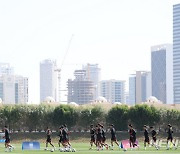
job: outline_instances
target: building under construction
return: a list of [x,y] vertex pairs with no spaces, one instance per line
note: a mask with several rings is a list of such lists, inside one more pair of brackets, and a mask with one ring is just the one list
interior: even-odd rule
[[89,79],[87,73],[89,73],[85,70],[75,70],[74,74],[75,78],[74,80],[70,79],[69,78],[67,85],[68,83],[68,103],[72,102],[76,102],[78,104],[86,104],[94,101],[95,99],[96,88],[95,87],[94,82]]

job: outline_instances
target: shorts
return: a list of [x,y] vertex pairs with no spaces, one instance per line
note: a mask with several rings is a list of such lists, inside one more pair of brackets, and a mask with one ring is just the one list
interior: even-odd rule
[[170,139],[171,143],[173,141],[173,137],[172,136],[168,136],[167,140],[169,141]]
[[156,137],[152,137],[153,141],[156,142],[157,138]]
[[10,143],[10,138],[6,138],[5,141],[5,143]]
[[144,142],[150,143],[149,142],[149,137],[147,138],[145,138]]
[[97,137],[97,142],[101,142],[102,140],[102,138],[101,137]]
[[135,143],[136,142],[136,138],[134,137],[130,137],[130,141],[131,143]]
[[117,141],[117,139],[114,135],[112,138],[111,136],[111,141]]
[[60,143],[63,141],[61,137],[59,140],[59,144]]
[[91,142],[95,142],[95,137],[91,137],[91,141],[90,139]]
[[65,143],[69,142],[69,139],[65,138],[61,140],[63,141],[61,142]]
[[102,140],[103,144],[106,140],[106,137],[103,137]]
[[47,138],[46,142],[51,143],[51,138]]

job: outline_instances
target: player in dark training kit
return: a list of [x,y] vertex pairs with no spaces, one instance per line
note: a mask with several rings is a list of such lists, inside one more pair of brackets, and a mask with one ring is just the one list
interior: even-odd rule
[[90,149],[91,151],[93,144],[93,142],[96,146],[95,137],[95,129],[93,125],[90,125],[90,137],[91,135],[90,143],[90,147],[91,145]]
[[158,151],[159,148],[156,142],[157,142],[157,132],[155,130],[153,126],[150,127],[152,138],[152,146],[156,146],[155,147]]
[[104,127],[103,125],[99,125],[101,126],[102,134],[102,138],[101,145],[102,143],[102,148],[106,147],[107,150],[109,146],[110,145],[106,144],[106,136],[105,132]]
[[60,126],[59,128],[59,132],[58,137],[59,135],[59,140],[58,143],[60,149],[60,145],[61,143],[64,147],[63,142],[63,135],[62,134],[63,126]]
[[62,135],[63,137],[62,136],[63,144],[68,146],[68,148],[71,148],[71,145],[69,139],[69,131],[66,124],[63,125]]
[[101,126],[99,123],[96,127],[96,142],[97,150],[99,151],[101,149],[102,137],[102,131]]
[[111,139],[111,148],[113,151],[113,143],[115,142],[118,146],[119,148],[119,144],[116,137],[116,132],[113,124],[110,125]]
[[148,146],[150,144],[149,135],[149,131],[148,133],[147,126],[145,124],[143,128],[144,128],[144,138],[145,136],[144,143],[144,148],[146,151],[146,145],[148,142]]
[[53,145],[51,141],[51,136],[52,132],[47,126],[46,134],[47,138],[46,139],[46,146],[45,150],[49,150],[47,149],[48,147],[48,142],[54,149],[55,151],[55,146]]
[[127,126],[129,127],[129,131],[130,139],[129,139],[131,150],[133,146],[133,149],[136,145],[138,148],[138,145],[136,143],[136,131],[134,130],[132,125],[130,124]]
[[171,142],[176,149],[175,144],[174,142],[173,144],[173,130],[171,124],[168,124],[168,128],[167,135],[168,133],[167,142],[167,150],[169,150],[169,142],[170,140],[170,144]]
[[5,144],[6,152],[9,151],[11,151],[15,148],[10,144],[10,140],[9,131],[6,125],[4,128],[5,137],[4,135],[5,140]]

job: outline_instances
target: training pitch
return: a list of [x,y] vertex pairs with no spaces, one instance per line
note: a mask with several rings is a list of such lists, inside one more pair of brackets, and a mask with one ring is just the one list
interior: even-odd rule
[[[139,151],[138,149],[134,150],[131,151],[130,149],[126,151],[121,150],[123,149],[118,149],[118,147],[114,147],[114,150],[110,150],[96,151],[95,148],[96,150],[95,146],[93,150],[89,150],[89,144],[87,143],[72,143],[74,149],[75,147],[76,151],[77,152],[60,152],[57,147],[57,150],[53,152],[49,151],[51,150],[46,151],[45,152],[44,147],[45,149],[44,144],[41,144],[41,150],[35,151],[22,151],[21,148],[21,144],[12,144],[16,147],[15,148],[12,152],[5,152],[4,145],[2,144],[0,144],[0,154],[5,154],[9,153],[16,154],[46,154],[51,153],[55,154],[64,153],[84,154],[96,154],[94,153],[108,154],[112,153],[113,154],[121,154],[119,153],[130,154],[132,153],[137,154],[167,154],[171,153],[172,154],[176,154],[180,153],[180,148],[179,148],[176,150],[172,149],[168,150],[167,151],[165,147],[160,148],[162,149],[156,150],[154,147],[148,148],[145,150],[144,151],[143,145],[141,145]],[[49,149],[51,149],[50,146]]]

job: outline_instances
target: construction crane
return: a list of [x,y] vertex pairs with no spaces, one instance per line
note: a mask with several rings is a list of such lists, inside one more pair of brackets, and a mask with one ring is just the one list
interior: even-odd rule
[[[54,71],[58,73],[58,87],[59,101],[60,101],[61,86],[60,82],[61,84],[61,71],[63,66],[68,53],[72,42],[72,40],[74,36],[73,34],[72,34],[70,39],[68,43],[68,45],[66,49],[65,54],[62,61],[60,68],[55,69]],[[64,91],[66,90],[61,90]]]

